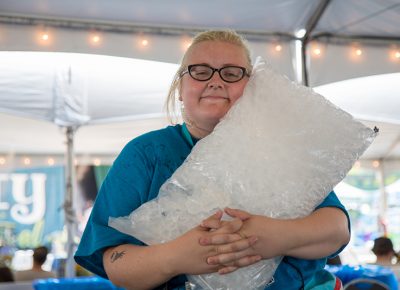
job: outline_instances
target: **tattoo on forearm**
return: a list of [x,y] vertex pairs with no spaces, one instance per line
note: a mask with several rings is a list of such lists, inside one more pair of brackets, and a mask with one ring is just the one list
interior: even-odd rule
[[112,253],[111,258],[111,263],[115,262],[117,259],[122,258],[122,257],[125,253],[125,251],[118,252],[116,251]]

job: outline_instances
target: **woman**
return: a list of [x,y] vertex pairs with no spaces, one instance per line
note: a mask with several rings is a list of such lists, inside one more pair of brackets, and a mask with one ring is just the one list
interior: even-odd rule
[[182,103],[182,115],[185,123],[145,134],[131,141],[124,149],[116,160],[102,186],[75,257],[77,262],[100,276],[107,277],[117,285],[130,289],[184,289],[185,274],[200,274],[218,272],[222,275],[252,264],[260,260],[282,255],[287,256],[280,265],[267,289],[298,289],[332,281],[329,287],[334,288],[334,279],[323,269],[327,256],[339,251],[349,240],[348,214],[333,192],[325,200],[309,217],[292,220],[279,220],[257,215],[234,209],[225,209],[226,213],[235,218],[229,222],[220,222],[222,212],[218,212],[191,230],[176,239],[164,244],[145,246],[139,241],[108,227],[108,217],[126,216],[142,204],[156,197],[160,187],[184,161],[197,141],[209,134],[232,106],[242,95],[252,68],[249,50],[241,37],[232,31],[209,31],[197,35],[185,55],[171,87],[167,102],[170,112],[174,109],[175,97]]

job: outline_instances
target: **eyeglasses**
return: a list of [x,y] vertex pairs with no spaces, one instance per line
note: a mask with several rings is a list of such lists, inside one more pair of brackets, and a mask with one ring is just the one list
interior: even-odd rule
[[238,66],[228,66],[222,67],[218,69],[212,67],[208,65],[198,64],[188,65],[187,70],[182,72],[181,76],[187,73],[194,79],[198,81],[206,81],[210,80],[213,76],[215,72],[219,72],[218,73],[222,80],[226,82],[231,83],[237,82],[244,78],[245,76],[250,77],[250,74],[248,73],[246,68]]

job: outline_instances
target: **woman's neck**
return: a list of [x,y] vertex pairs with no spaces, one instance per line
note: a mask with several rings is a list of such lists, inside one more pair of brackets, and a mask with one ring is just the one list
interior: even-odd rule
[[198,139],[201,139],[205,137],[211,133],[212,132],[214,128],[210,129],[211,128],[205,128],[196,124],[194,121],[189,120],[186,118],[185,117],[185,122],[188,130],[190,134],[194,137]]

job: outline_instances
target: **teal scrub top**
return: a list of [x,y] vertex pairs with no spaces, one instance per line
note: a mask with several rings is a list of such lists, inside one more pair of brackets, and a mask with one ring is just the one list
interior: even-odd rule
[[[122,233],[108,226],[108,217],[114,217],[127,216],[134,210],[144,203],[157,197],[160,187],[175,171],[183,162],[189,154],[197,140],[192,139],[185,125],[169,126],[160,130],[149,132],[134,139],[127,144],[114,162],[103,183],[98,194],[86,227],[74,257],[76,262],[90,271],[102,277],[107,278],[102,259],[103,252],[106,248],[122,244],[144,245],[142,242],[131,236]],[[274,275],[273,282],[265,289],[298,289],[302,286],[315,280],[315,276],[318,271],[323,271],[327,259],[308,260],[285,257]],[[348,213],[335,194],[331,192],[318,208],[325,207],[337,207],[344,211],[348,217]],[[168,281],[168,289],[184,289],[185,276],[181,275]],[[339,249],[335,255],[343,249]]]

